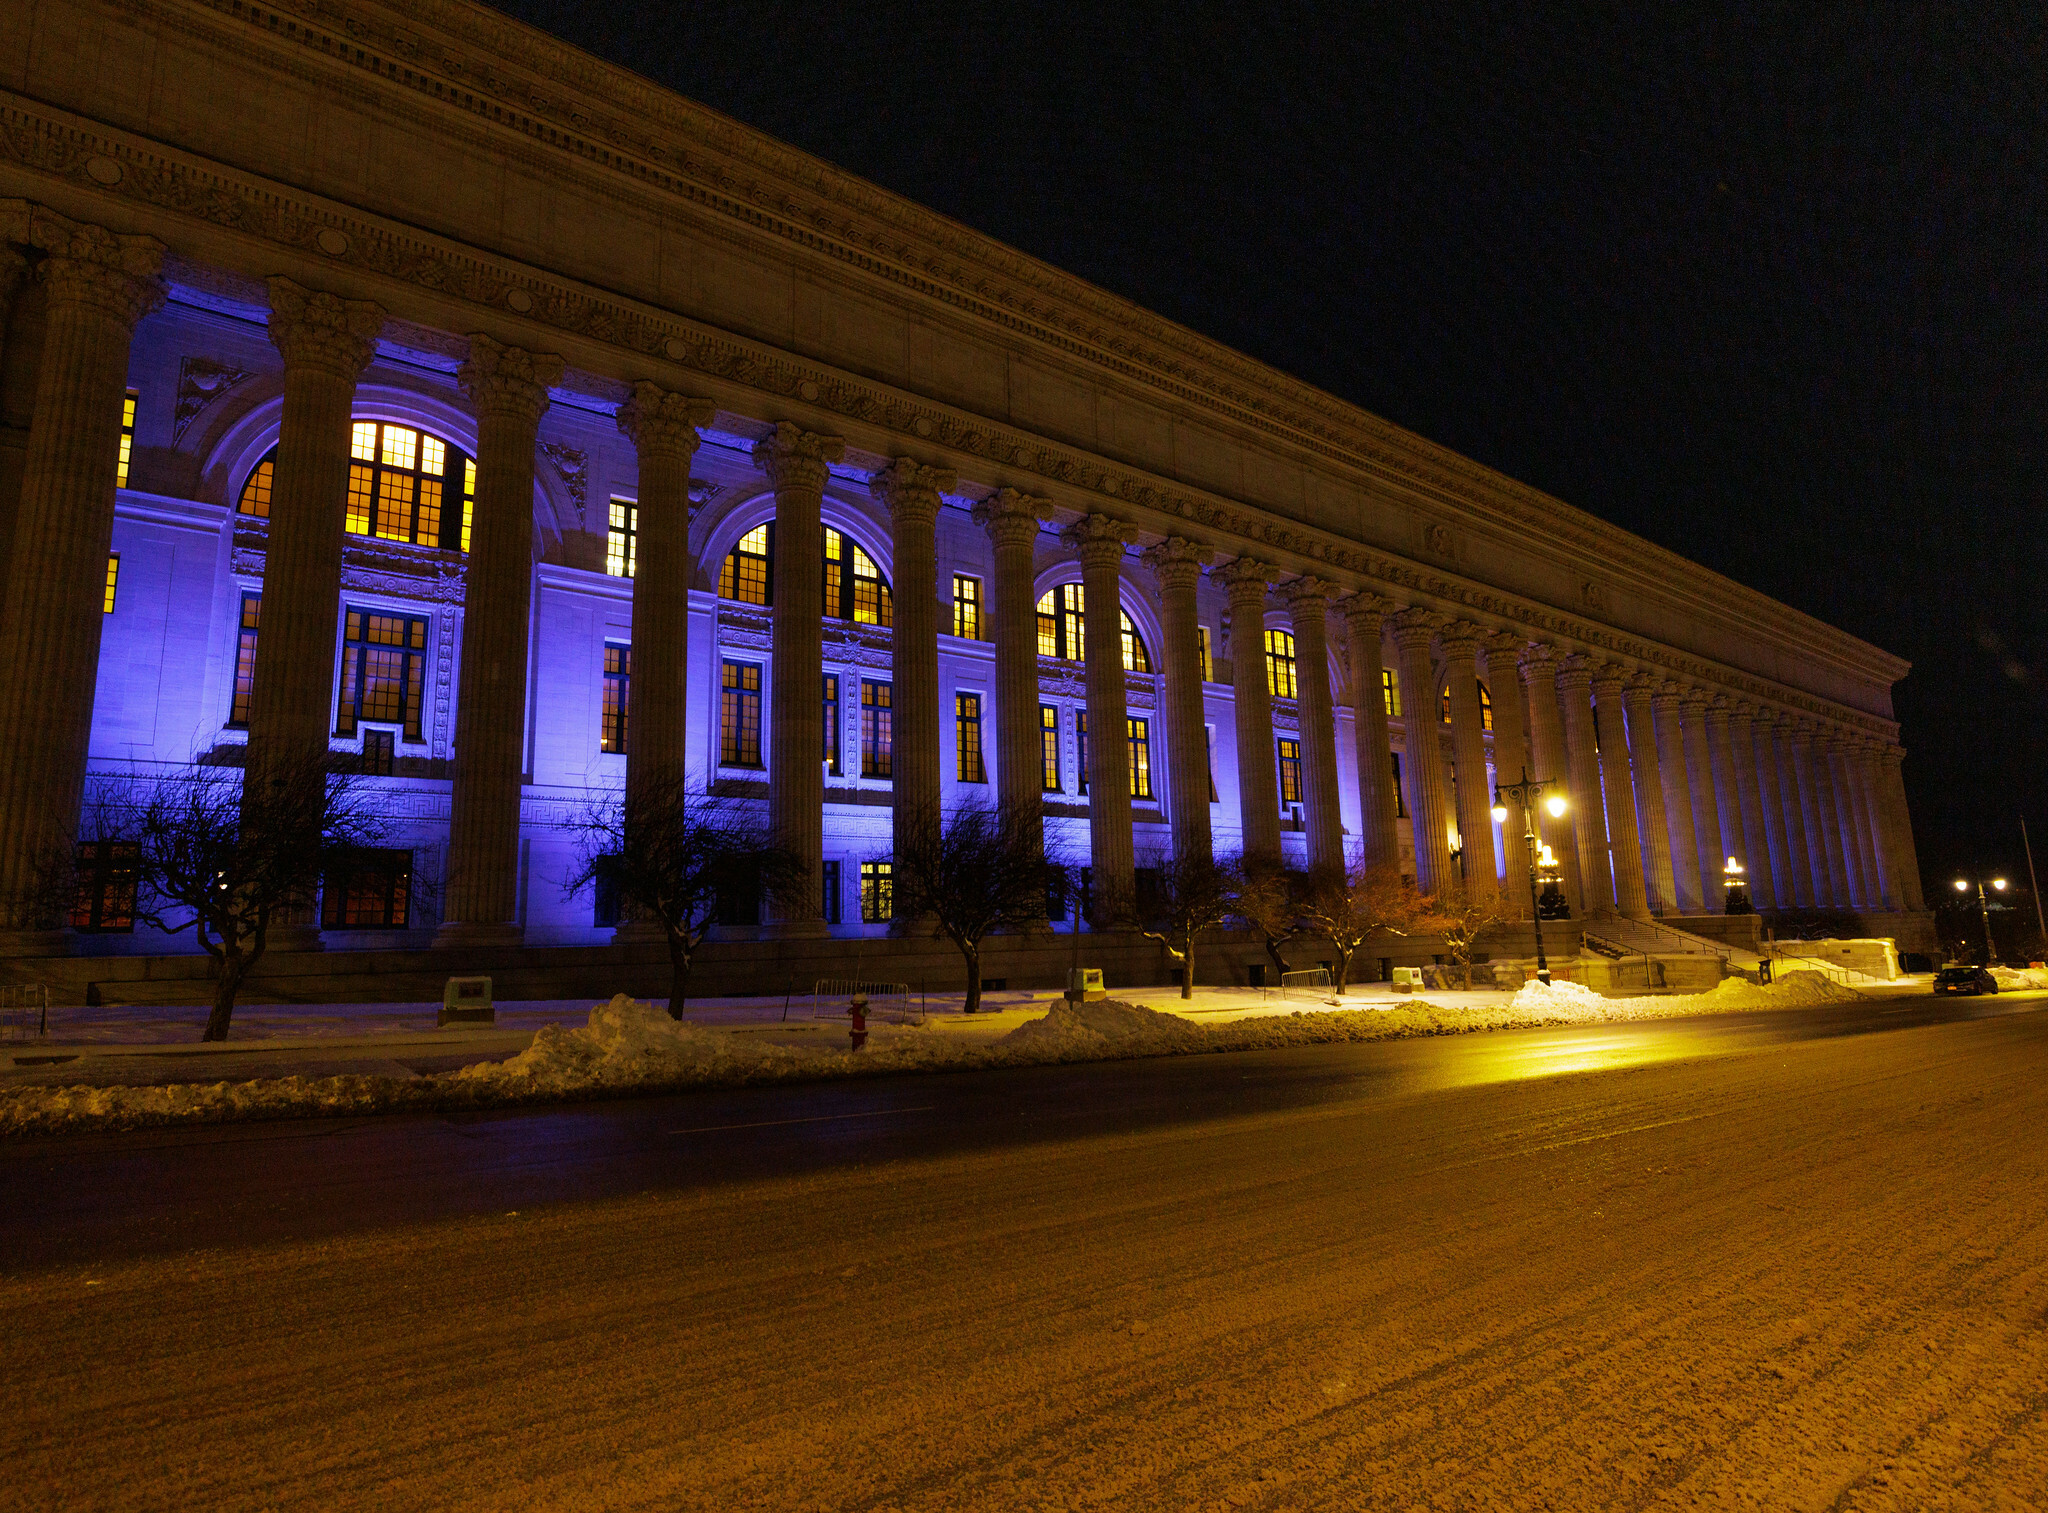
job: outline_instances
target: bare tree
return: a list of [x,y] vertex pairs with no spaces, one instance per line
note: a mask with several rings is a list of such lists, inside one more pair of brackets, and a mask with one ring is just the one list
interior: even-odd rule
[[694,956],[716,918],[722,900],[736,896],[786,897],[803,882],[805,869],[799,854],[775,841],[761,821],[742,802],[708,796],[691,788],[678,772],[658,771],[618,797],[592,806],[583,819],[576,867],[563,885],[571,893],[592,885],[613,889],[625,916],[646,918],[661,927],[672,966],[670,1017],[680,1019]]
[[1194,980],[1196,943],[1201,934],[1222,924],[1232,914],[1237,885],[1232,869],[1203,854],[1171,857],[1153,872],[1153,886],[1141,889],[1129,924],[1146,938],[1158,941],[1166,950],[1179,970],[1182,999],[1191,999]]
[[239,988],[266,951],[272,923],[315,909],[324,879],[360,867],[383,838],[382,824],[365,809],[365,796],[354,776],[328,771],[324,753],[304,758],[278,758],[257,774],[224,767],[194,767],[148,783],[101,787],[88,810],[100,836],[134,844],[135,919],[171,935],[191,927],[215,966],[213,1003],[203,1039],[226,1040]]
[[1038,829],[1026,816],[980,802],[968,802],[934,825],[913,827],[892,853],[893,907],[898,918],[910,921],[930,920],[934,934],[950,939],[962,954],[967,978],[965,1012],[977,1012],[980,1006],[982,941],[992,932],[1044,926],[1050,889],[1061,881],[1061,868],[1047,851]]
[[1442,936],[1450,965],[1460,970],[1464,988],[1470,989],[1473,952],[1482,938],[1502,922],[1521,917],[1498,889],[1484,887],[1474,888],[1462,882],[1453,882],[1427,897],[1429,917],[1421,926]]
[[1226,861],[1232,875],[1232,912],[1259,934],[1280,978],[1290,969],[1280,949],[1302,932],[1304,928],[1300,900],[1306,880],[1303,873],[1285,868],[1279,861],[1257,857],[1242,857]]
[[1309,932],[1329,939],[1337,956],[1337,970],[1334,992],[1340,996],[1346,991],[1354,958],[1370,939],[1382,935],[1405,937],[1427,931],[1435,922],[1426,899],[1390,865],[1371,866],[1361,863],[1352,866],[1330,865],[1308,873],[1300,898],[1300,912]]

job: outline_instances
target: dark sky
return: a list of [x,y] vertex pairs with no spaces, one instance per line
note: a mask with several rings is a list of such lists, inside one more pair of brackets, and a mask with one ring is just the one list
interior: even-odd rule
[[2048,564],[2043,561],[2044,428],[2048,410],[2048,29],[2042,6],[1735,5],[1691,16],[1676,6],[1304,5],[1205,9],[1186,5],[971,3],[884,11],[721,0],[500,0],[509,12],[1913,660],[1895,695],[1924,870],[1937,887],[1959,866],[2021,871],[2017,813],[2048,843],[2048,804],[2036,790],[2048,729]]

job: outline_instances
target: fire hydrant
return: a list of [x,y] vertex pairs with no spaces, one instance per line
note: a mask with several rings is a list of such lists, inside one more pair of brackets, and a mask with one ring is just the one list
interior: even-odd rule
[[867,1000],[864,994],[855,994],[851,1001],[850,1008],[850,1030],[851,1052],[858,1052],[865,1046],[868,1036],[866,1016]]

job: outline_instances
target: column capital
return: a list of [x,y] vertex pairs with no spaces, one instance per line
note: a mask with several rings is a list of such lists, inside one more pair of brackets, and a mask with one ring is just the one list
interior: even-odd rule
[[1140,559],[1153,573],[1163,590],[1192,589],[1198,582],[1202,568],[1213,559],[1213,550],[1173,535],[1139,553]]
[[1661,712],[1679,710],[1684,704],[1684,687],[1678,681],[1671,679],[1652,680],[1652,707]]
[[1518,666],[1525,683],[1544,678],[1555,679],[1558,671],[1558,657],[1555,646],[1541,640],[1530,640],[1524,644],[1518,660]]
[[1135,539],[1135,529],[1126,523],[1100,513],[1090,513],[1061,531],[1061,541],[1076,552],[1084,567],[1111,567],[1121,562],[1126,548]]
[[1818,728],[1814,720],[1801,717],[1791,720],[1791,738],[1796,749],[1810,751],[1818,736]]
[[1738,722],[1750,726],[1761,711],[1754,703],[1740,699],[1731,699],[1729,703],[1729,715],[1731,722]]
[[1392,601],[1371,590],[1358,590],[1336,600],[1334,607],[1354,630],[1360,626],[1360,622],[1366,622],[1365,629],[1368,634],[1378,636],[1393,608]]
[[1330,601],[1337,592],[1336,585],[1309,575],[1303,575],[1279,585],[1277,592],[1298,615],[1309,600],[1320,601],[1320,610],[1314,612],[1326,615]]
[[376,339],[384,320],[385,310],[375,302],[346,300],[328,293],[309,290],[282,276],[267,279],[270,297],[269,336],[289,367],[311,368],[352,382],[374,357]]
[[957,477],[952,469],[922,464],[909,457],[897,457],[870,476],[870,495],[874,502],[889,512],[893,523],[899,527],[913,523],[932,524],[935,520],[944,494],[957,488]]
[[95,307],[130,327],[163,303],[167,291],[160,271],[167,248],[155,236],[118,235],[96,225],[74,222],[38,204],[29,210],[24,240],[48,254],[37,271],[53,304]]
[[1888,768],[1897,771],[1908,753],[1903,746],[1895,742],[1883,742],[1878,755]]
[[1439,630],[1446,622],[1445,616],[1421,606],[1409,606],[1398,611],[1390,617],[1389,623],[1398,650],[1405,654],[1419,648],[1426,651]]
[[846,443],[843,438],[804,431],[791,422],[778,422],[770,433],[755,444],[752,453],[753,461],[777,490],[800,488],[821,493],[829,475],[829,464],[843,458]]
[[481,333],[470,336],[470,356],[457,370],[457,380],[479,411],[495,411],[512,414],[529,423],[536,423],[549,404],[548,389],[561,378],[566,362],[557,354],[539,354],[501,344]]
[[1726,727],[1731,717],[1734,701],[1725,695],[1707,695],[1705,706],[1706,718],[1710,726]]
[[1591,670],[1590,682],[1597,696],[1604,702],[1621,696],[1629,677],[1629,670],[1621,664],[1610,662],[1600,662],[1595,664]]
[[1571,652],[1558,660],[1558,682],[1561,690],[1584,690],[1590,688],[1594,677],[1594,663],[1591,657],[1581,652]]
[[971,512],[973,520],[983,527],[994,547],[1029,546],[1035,542],[1042,522],[1049,517],[1050,501],[1023,493],[1011,487],[1002,487],[974,505]]
[[690,460],[700,444],[699,428],[708,425],[716,412],[712,400],[663,389],[652,381],[635,382],[630,399],[617,410],[616,421],[619,430],[634,443],[641,456],[658,455]]
[[1440,642],[1445,661],[1471,661],[1476,665],[1478,654],[1486,635],[1485,628],[1471,621],[1458,620],[1443,627],[1440,633]]
[[1648,705],[1653,699],[1660,685],[1660,680],[1647,672],[1636,670],[1627,673],[1624,679],[1624,697],[1627,702]]
[[1250,604],[1262,610],[1268,586],[1279,577],[1279,570],[1272,565],[1249,557],[1241,556],[1211,569],[1210,576],[1225,585],[1234,610]]

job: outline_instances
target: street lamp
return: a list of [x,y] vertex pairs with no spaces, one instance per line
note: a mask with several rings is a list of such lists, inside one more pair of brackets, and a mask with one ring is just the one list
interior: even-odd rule
[[1525,843],[1529,858],[1529,887],[1536,947],[1538,980],[1547,986],[1551,981],[1541,933],[1542,911],[1538,896],[1537,875],[1539,848],[1534,829],[1534,807],[1540,799],[1552,817],[1562,816],[1566,811],[1566,801],[1555,780],[1530,780],[1524,766],[1519,783],[1497,785],[1491,818],[1504,825],[1509,816],[1508,803],[1511,799],[1520,810],[1524,821]]
[[[1985,964],[1987,968],[1993,964],[1994,950],[1984,880],[1971,881],[1958,878],[1953,885],[1958,891],[1966,893],[1974,885],[1978,896],[1985,940]],[[2002,876],[1988,880],[1990,886],[1994,891],[2004,892],[2009,884]]]
[[1745,868],[1735,856],[1728,856],[1724,868],[1724,912],[1729,915],[1744,915],[1753,913],[1747,890]]

